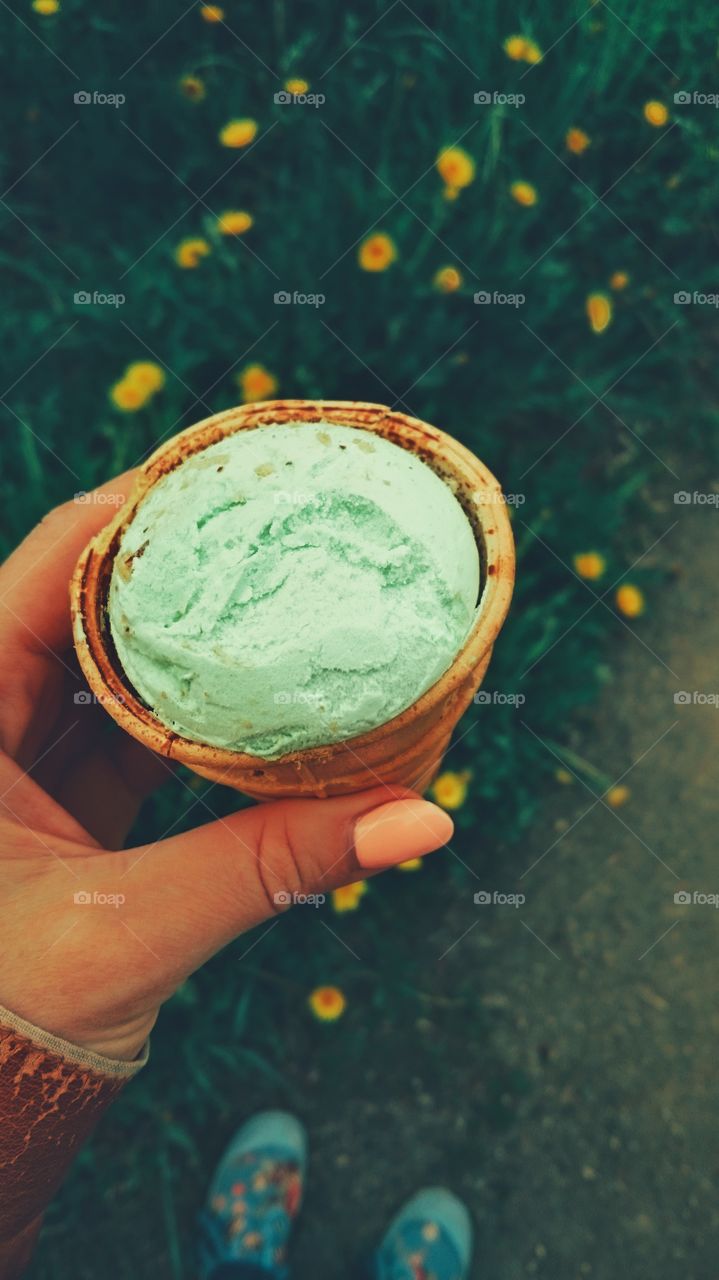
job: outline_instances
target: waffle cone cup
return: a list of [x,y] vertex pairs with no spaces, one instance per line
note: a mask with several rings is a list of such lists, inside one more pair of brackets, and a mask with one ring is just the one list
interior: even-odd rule
[[[509,607],[514,579],[514,548],[510,523],[498,482],[473,454],[446,433],[421,421],[379,405],[350,401],[275,400],[234,408],[208,418],[163,443],[140,468],[132,492],[113,520],[92,539],[79,558],[69,588],[77,657],[93,693],[122,728],[153,751],[185,765],[198,774],[262,800],[346,794],[383,784],[396,784],[424,791],[435,775],[457,721],[474,698],[487,669],[494,644]],[[481,564],[481,604],[472,630],[448,670],[415,703],[374,730],[339,742],[288,753],[272,760],[192,741],[167,728],[141,700],[120,667],[110,632],[106,606],[113,564],[123,533],[148,489],[187,458],[237,431],[270,425],[322,421],[346,425],[376,433],[417,455],[447,483],[463,507],[476,535]]]

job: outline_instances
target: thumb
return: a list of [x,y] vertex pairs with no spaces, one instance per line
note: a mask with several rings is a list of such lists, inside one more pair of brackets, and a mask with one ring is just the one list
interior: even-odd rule
[[453,821],[443,810],[404,788],[382,786],[364,792],[323,800],[290,800],[261,804],[156,844],[126,851],[127,869],[123,877],[128,899],[132,898],[139,931],[154,951],[184,955],[188,973],[234,937],[290,906],[296,894],[324,893],[440,847],[452,837]]

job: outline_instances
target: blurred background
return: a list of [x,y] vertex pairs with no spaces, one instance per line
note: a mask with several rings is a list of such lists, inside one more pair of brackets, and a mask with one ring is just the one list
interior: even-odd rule
[[[294,1108],[309,1125],[314,1159],[296,1253],[299,1276],[328,1280],[376,1238],[390,1214],[418,1185],[443,1181],[467,1200],[478,1228],[477,1278],[711,1277],[716,1273],[716,957],[717,699],[715,597],[717,534],[716,362],[719,27],[714,5],[540,0],[533,5],[315,0],[94,6],[80,0],[9,0],[0,13],[6,124],[0,143],[3,552],[7,552],[47,510],[140,461],[176,430],[242,400],[302,396],[380,401],[437,424],[474,449],[504,484],[519,552],[516,598],[484,686],[486,696],[461,722],[434,792],[457,822],[452,849],[243,937],[185,985],[160,1015],[148,1067],[108,1115],[49,1214],[31,1277],[192,1277],[193,1216],[230,1130],[260,1105]],[[146,841],[235,809],[238,796],[183,773],[147,804],[134,837]]]

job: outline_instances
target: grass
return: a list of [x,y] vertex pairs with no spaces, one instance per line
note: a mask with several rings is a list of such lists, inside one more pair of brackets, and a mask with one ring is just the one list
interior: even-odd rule
[[[522,503],[514,511],[520,571],[513,613],[493,659],[486,688],[525,697],[523,705],[476,706],[463,721],[448,764],[472,772],[467,801],[457,814],[459,854],[474,867],[499,840],[525,831],[557,764],[537,738],[565,741],[577,709],[592,702],[611,675],[601,656],[609,632],[632,642],[607,606],[597,605],[569,568],[573,554],[596,549],[607,558],[599,593],[625,577],[643,588],[649,602],[662,581],[635,530],[647,506],[684,487],[676,458],[712,445],[714,307],[674,303],[678,290],[713,292],[718,151],[711,105],[673,106],[677,90],[713,91],[718,72],[711,7],[701,0],[679,18],[653,3],[501,5],[490,0],[478,11],[455,0],[337,6],[325,0],[263,6],[226,0],[226,24],[209,25],[195,9],[173,19],[159,2],[134,11],[64,0],[59,15],[43,18],[15,0],[1,12],[4,87],[13,115],[0,144],[0,262],[5,288],[0,334],[6,367],[0,493],[7,551],[50,506],[140,461],[161,438],[240,399],[236,375],[258,361],[277,378],[280,395],[373,399],[399,406],[454,433],[476,451]],[[493,1098],[514,1087],[484,1044],[473,974],[459,992],[446,992],[422,963],[420,943],[469,871],[448,857],[415,876],[386,875],[352,917],[322,917],[364,961],[360,964],[317,920],[295,911],[251,951],[243,938],[194,977],[167,1006],[153,1041],[153,1064],[117,1105],[51,1210],[34,1276],[94,1276],[107,1250],[124,1240],[114,1274],[184,1276],[190,1211],[228,1126],[264,1097],[303,1107],[302,1089],[284,1057],[289,1047],[346,1080],[376,1051],[371,1028],[385,1019],[407,1028],[408,1055],[417,1051],[412,1027],[429,1000],[457,1001],[457,1019],[473,1018],[478,1064],[501,1083],[487,1094],[486,1125],[503,1122]],[[203,819],[201,797],[218,814],[236,807],[237,796],[184,775],[148,804],[135,836],[156,839],[184,810],[186,827]],[[115,410],[107,394],[131,360],[162,364],[166,385],[136,414]],[[439,149],[457,142],[476,160],[476,179],[453,200],[446,200],[434,163]],[[320,981],[334,981],[348,993],[348,1015],[332,1029],[310,1023],[305,996]],[[356,247],[373,228],[393,237],[398,260],[383,274],[360,271]],[[303,75],[327,100],[319,107],[273,103],[287,75]],[[241,152],[220,147],[218,130],[236,116],[257,119],[258,139]],[[502,42],[519,31],[548,51],[537,66],[509,60]],[[584,302],[596,290],[612,296],[613,321],[601,335],[590,331]],[[226,209],[248,209],[255,224],[241,240],[219,236],[215,220]],[[212,251],[195,270],[181,270],[173,257],[180,240],[205,237]],[[447,264],[459,268],[464,284],[450,296],[436,292],[433,274]],[[321,307],[274,305],[278,289],[325,295]],[[525,94],[524,106],[474,105],[477,90]],[[478,289],[525,295],[522,306],[474,304]],[[125,94],[122,106],[74,103],[79,90]],[[78,290],[125,295],[121,306],[75,304]],[[515,179],[534,184],[538,203],[522,209],[508,193]],[[642,115],[649,99],[669,105],[667,126],[654,129]],[[582,157],[568,153],[563,139],[574,125],[592,140]],[[202,79],[205,97],[191,102],[179,88],[186,75]],[[617,270],[630,276],[626,289],[612,293],[607,282]],[[440,1051],[432,1069],[452,1069]]]

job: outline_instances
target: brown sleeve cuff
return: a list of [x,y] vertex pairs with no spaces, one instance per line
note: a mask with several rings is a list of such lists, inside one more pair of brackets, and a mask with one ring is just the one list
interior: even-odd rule
[[147,1060],[148,1048],[133,1063],[113,1060],[75,1046],[36,1027],[0,1006],[0,1279],[14,1280],[27,1264],[44,1209],[60,1185],[73,1158],[113,1098]]

